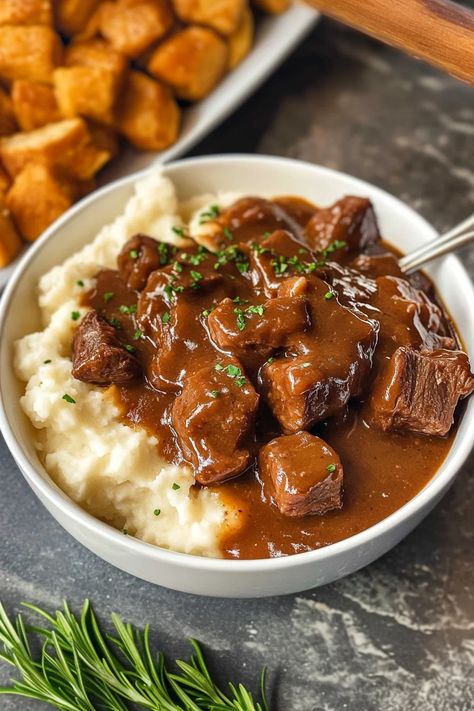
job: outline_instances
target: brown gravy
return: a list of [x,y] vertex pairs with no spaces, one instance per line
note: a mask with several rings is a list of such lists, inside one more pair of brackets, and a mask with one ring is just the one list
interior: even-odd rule
[[[214,487],[228,506],[241,511],[242,524],[237,530],[231,526],[224,529],[221,541],[222,554],[229,558],[263,558],[292,554],[325,546],[353,535],[380,521],[409,501],[427,484],[447,455],[454,435],[453,429],[447,439],[383,432],[368,425],[363,401],[351,401],[344,416],[329,419],[312,429],[338,452],[344,468],[344,501],[342,509],[319,516],[292,518],[283,515],[271,501],[271,493],[261,481],[255,463],[244,475]],[[163,455],[169,462],[182,463],[183,459],[170,422],[170,408],[180,389],[157,391],[144,378],[131,384],[113,385],[110,390],[122,409],[124,421],[131,425],[144,427],[159,438]],[[137,324],[134,310],[138,294],[127,286],[116,270],[104,270],[98,274],[96,287],[87,295],[86,303],[94,308],[116,327],[122,343],[132,345],[145,370],[153,355],[153,346],[145,339],[137,339]],[[238,211],[234,211],[229,222],[234,242],[249,242],[265,233],[284,227],[302,241],[301,229],[317,208],[299,199],[286,197],[274,200],[274,211],[256,225],[239,220]],[[205,341],[202,322],[195,316],[209,307],[209,296],[196,293],[194,305],[187,315],[189,319],[187,338],[197,346],[186,353],[176,352],[176,359],[182,359],[185,369],[190,357],[195,357],[206,363],[215,352]],[[256,448],[282,432],[276,421],[267,413],[257,424]],[[246,299],[251,295],[255,304],[255,295],[243,279],[235,279],[235,265],[225,263],[219,273],[234,279],[234,294]],[[396,251],[381,241],[373,252],[388,255]],[[381,267],[384,274],[397,269],[395,262],[388,257],[387,265]],[[380,358],[386,358],[392,346],[388,338],[381,349]],[[212,272],[212,266],[204,262],[195,268],[204,274]],[[174,258],[179,259],[179,253],[197,254],[197,246],[178,251]],[[249,376],[254,383],[257,378],[257,364],[249,369]],[[343,265],[350,259],[341,253],[336,260]],[[131,314],[125,307],[131,307]]]

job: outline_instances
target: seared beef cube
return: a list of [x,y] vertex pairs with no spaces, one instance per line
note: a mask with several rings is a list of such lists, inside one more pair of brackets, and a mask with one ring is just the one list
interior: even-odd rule
[[380,312],[379,320],[381,325],[379,355],[384,358],[392,354],[397,347],[402,346],[421,347],[429,349],[445,348],[450,349],[455,348],[456,344],[442,310],[422,291],[416,289],[405,279],[392,276],[378,277],[376,281],[377,292],[371,302]]
[[345,249],[349,252],[362,252],[379,240],[380,236],[376,218],[372,204],[369,199],[352,196],[346,196],[330,207],[319,211],[310,219],[305,229],[305,235],[307,242],[312,249],[319,251],[327,250],[334,241],[343,241],[346,245]]
[[377,380],[370,402],[374,422],[385,431],[390,430],[410,431],[422,434],[443,436],[447,434],[453,422],[453,415],[459,399],[466,397],[474,390],[474,377],[471,373],[467,355],[460,351],[441,350],[427,351],[417,351],[411,348],[401,347],[394,353]]
[[360,254],[351,262],[350,267],[355,270],[372,278],[375,278],[388,275],[403,278],[403,274],[398,264],[397,258],[394,254],[388,253],[381,253],[372,255],[364,254]]
[[225,286],[222,276],[218,273],[206,274],[199,282],[199,288],[192,288],[193,278],[189,269],[177,274],[171,265],[152,274],[138,300],[137,322],[147,339],[154,344],[154,352],[147,366],[147,376],[153,386],[159,390],[168,391],[177,391],[181,385],[186,371],[199,368],[213,357],[215,350],[209,340],[203,337],[204,333],[202,322],[203,296],[211,303],[214,299],[221,300],[225,294]]
[[249,449],[253,443],[255,417],[259,401],[259,397],[237,361],[230,358],[225,358],[200,370],[186,378],[181,395],[176,398],[172,410],[172,425],[177,434],[184,457],[193,466],[196,480],[203,485],[218,483],[234,477],[242,473],[250,463],[251,457]]
[[148,278],[151,273],[162,265],[163,259],[163,255],[159,251],[160,244],[157,240],[142,234],[135,234],[124,246],[118,256],[117,260],[118,268],[122,277],[130,288],[140,291],[145,287]]
[[139,376],[141,371],[140,365],[134,356],[124,349],[117,338],[115,329],[106,322],[95,310],[87,313],[81,321],[75,333],[72,347],[72,374],[76,379],[98,385],[120,384],[128,382]]
[[299,297],[273,298],[259,305],[239,304],[228,298],[224,299],[209,315],[208,322],[210,332],[213,339],[219,348],[231,351],[240,357],[244,357],[250,351],[265,357],[275,349],[286,345],[290,334],[304,330],[309,324],[309,318],[306,299]]
[[261,374],[265,396],[272,410],[285,432],[294,432],[303,429],[308,429],[318,422],[341,411],[352,397],[360,395],[371,368],[372,358],[377,341],[377,324],[341,305],[327,284],[316,278],[312,278],[307,287],[310,306],[311,327],[303,333],[292,335],[286,356],[277,358],[263,367]]
[[287,516],[300,517],[312,514],[323,514],[333,509],[339,509],[342,505],[343,469],[337,453],[320,438],[305,432],[300,432],[291,435],[278,437],[261,449],[259,456],[260,473],[264,481],[270,481],[273,498],[281,513]]
[[[260,242],[255,242],[251,245],[250,260],[250,267],[253,286],[257,291],[262,293],[268,298],[272,298],[284,280],[292,274],[288,259],[298,255],[299,251],[305,248],[290,233],[283,230],[277,230]],[[307,261],[312,261],[311,253],[307,252]]]

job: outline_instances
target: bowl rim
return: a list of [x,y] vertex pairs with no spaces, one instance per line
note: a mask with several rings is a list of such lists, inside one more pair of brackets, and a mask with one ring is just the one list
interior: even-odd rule
[[[99,536],[130,554],[139,554],[157,563],[161,562],[195,570],[226,573],[267,572],[294,568],[346,554],[383,536],[429,507],[451,484],[474,444],[474,427],[464,426],[455,454],[443,462],[430,481],[409,501],[384,519],[362,531],[340,541],[318,549],[275,558],[237,559],[214,558],[175,551],[148,543],[132,536],[128,536],[91,515],[66,495],[49,476],[49,481],[31,462],[15,434],[4,405],[3,389],[4,373],[0,373],[0,429],[16,464],[36,495],[41,494],[52,506],[88,532]],[[0,300],[0,350],[6,348],[3,336],[8,318],[10,305],[22,276],[30,264],[58,231],[62,230],[69,220],[108,193],[161,169],[166,174],[169,170],[220,163],[234,164],[251,162],[268,163],[278,166],[316,169],[320,175],[349,178],[356,189],[367,190],[368,185],[373,194],[377,194],[412,212],[418,221],[435,236],[437,232],[424,218],[400,199],[373,184],[343,172],[301,160],[258,154],[235,153],[194,157],[174,161],[163,166],[155,165],[123,177],[95,191],[78,202],[48,228],[24,254],[13,273]],[[474,302],[474,288],[466,271],[457,257],[450,255],[445,258],[456,271],[466,290],[465,295]],[[463,425],[474,421],[474,397],[467,406],[463,415]]]

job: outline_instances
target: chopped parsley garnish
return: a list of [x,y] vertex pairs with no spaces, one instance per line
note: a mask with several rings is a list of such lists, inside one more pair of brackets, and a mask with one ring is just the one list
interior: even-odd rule
[[234,312],[237,316],[236,320],[237,326],[240,331],[244,330],[246,325],[245,320],[245,316],[244,318],[243,312],[240,308],[236,308],[235,307]]
[[172,283],[165,285],[164,291],[168,298],[171,299],[173,295],[179,293],[183,292],[184,288],[184,286],[180,284]]
[[80,315],[81,315],[79,311],[72,311],[71,314],[71,318],[73,321],[77,321],[80,317]]
[[48,364],[52,362],[51,359],[48,359],[42,362],[45,364]]
[[123,305],[123,304],[119,306],[119,311],[124,314],[132,314],[136,313],[137,309],[137,305],[135,304],[129,305]]
[[224,236],[229,240],[233,240],[233,234],[228,227],[224,227],[223,232]]
[[279,255],[276,259],[272,259],[271,265],[274,269],[276,275],[278,276],[283,274],[288,268],[288,262],[283,255]]
[[219,372],[224,372],[230,377],[234,379],[237,386],[241,387],[246,383],[246,379],[242,372],[240,368],[232,364],[228,364],[227,366],[223,366],[218,363],[215,366],[215,370]]
[[177,226],[172,226],[172,231],[179,236],[183,237],[185,236],[185,232],[184,228]]
[[157,248],[160,255],[160,265],[166,265],[168,262],[168,246],[166,243],[160,242]]
[[136,350],[135,346],[134,346],[130,344],[125,344],[124,346],[125,350],[131,353],[132,353]]
[[202,280],[203,278],[203,277],[202,273],[191,269],[190,274],[193,280],[197,282]]
[[210,205],[207,211],[203,211],[200,215],[199,224],[203,224],[218,217],[220,214],[220,209],[218,205]]
[[249,263],[247,262],[236,262],[236,267],[239,271],[242,274],[248,271],[249,269]]
[[265,307],[262,305],[252,305],[248,307],[245,309],[246,313],[255,314],[261,316],[263,315],[265,311]]
[[216,398],[219,396],[221,391],[219,390],[212,390],[210,393],[211,397]]
[[172,489],[175,490],[175,491],[180,489],[180,485],[175,482],[172,485]]
[[300,248],[299,250],[298,248],[298,253],[302,255],[308,253],[308,250],[304,249],[305,248]]
[[202,311],[202,315],[205,319],[206,318],[210,315],[211,311],[211,309],[206,309]]
[[189,256],[189,263],[194,266],[197,266],[207,259],[208,256],[205,251],[203,252],[199,252],[198,254]]
[[274,362],[275,358],[273,357],[269,357],[265,362],[265,364],[270,364]]
[[159,516],[161,512],[161,509],[156,508],[153,512],[154,516]]
[[141,329],[137,329],[134,334],[133,336],[133,340],[139,340],[141,339],[143,335],[143,331]]
[[169,312],[164,312],[161,317],[162,322],[163,324],[167,324],[170,320],[171,317]]
[[114,292],[104,292],[103,296],[103,300],[107,303],[114,297]]
[[128,531],[127,529],[123,529],[122,532],[123,535],[128,535]]
[[109,322],[110,324],[111,325],[116,328],[119,329],[121,328],[121,322],[114,316],[112,317],[111,317]]
[[173,270],[177,272],[178,273],[182,273],[183,271],[183,265],[176,261],[173,264]]
[[268,248],[262,246],[255,242],[254,241],[251,245],[251,249],[259,254],[263,254],[270,251]]
[[76,282],[77,286],[82,287],[84,287],[84,281],[82,280],[77,280]]
[[248,303],[248,299],[244,299],[239,296],[235,296],[237,297],[233,298],[233,303],[238,304],[243,304]]
[[333,298],[334,297],[334,293],[331,291],[329,291],[325,293],[324,298],[325,300],[329,300]]
[[336,465],[332,463],[328,465],[327,466],[326,468],[328,473],[333,473],[336,469]]
[[62,399],[71,404],[76,404],[76,400],[66,393],[62,397]]
[[131,249],[133,250],[130,250],[129,254],[132,259],[137,259],[138,257],[138,251],[135,249]]
[[266,231],[263,233],[263,237],[266,238],[270,236],[271,236],[272,232],[270,231]]
[[335,251],[346,247],[346,242],[341,240],[334,240],[333,242],[329,244],[327,248],[325,248],[322,252],[323,257],[325,258],[330,254],[331,254]]

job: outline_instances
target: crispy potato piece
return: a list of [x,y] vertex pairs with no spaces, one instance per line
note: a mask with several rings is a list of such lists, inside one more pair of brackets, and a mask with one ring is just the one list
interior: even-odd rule
[[29,241],[35,240],[48,226],[71,206],[72,200],[70,193],[57,178],[51,168],[42,164],[29,163],[15,179],[12,187],[7,194],[6,203],[14,219],[24,238]]
[[229,59],[228,66],[231,70],[240,63],[250,51],[252,44],[254,29],[254,24],[252,12],[249,8],[245,8],[241,22],[236,31],[228,37]]
[[176,95],[180,98],[192,101],[202,99],[214,88],[225,72],[228,60],[228,50],[226,45],[220,37],[210,29],[191,25],[163,42],[153,53],[148,64],[149,71],[155,76],[171,86]]
[[278,14],[283,12],[289,8],[291,0],[253,0],[253,4],[260,9],[267,13],[274,14]]
[[169,31],[173,24],[174,18],[171,8],[167,0],[117,0],[116,3],[107,2],[102,6],[100,26],[101,33],[116,50],[131,58],[136,58],[150,47],[154,42],[162,37]]
[[56,7],[56,19],[59,30],[65,35],[70,36],[81,32],[86,26],[99,3],[99,0],[57,0]]
[[0,195],[0,268],[9,264],[20,251],[22,244],[20,236],[13,222],[11,213],[2,197]]
[[59,37],[51,28],[43,26],[32,26],[24,27],[4,26],[0,32],[0,77],[9,80],[22,79],[50,83],[52,79],[52,74],[56,66],[60,64],[62,56],[62,44]]
[[114,110],[121,84],[114,73],[106,69],[79,66],[58,68],[54,73],[54,91],[61,114],[66,117],[84,116],[109,125],[113,124],[115,120]]
[[14,177],[20,173],[27,164],[31,162],[40,163],[54,167],[70,178],[80,180],[88,180],[111,158],[108,151],[96,148],[93,143],[85,122],[80,117],[51,124],[27,133],[19,133],[0,139],[0,158],[10,176]]
[[53,22],[53,18],[51,0],[1,0],[0,5],[0,25],[47,25],[52,26]]
[[4,195],[8,190],[10,188],[11,182],[11,181],[7,173],[1,165],[0,166],[0,196]]
[[128,66],[128,62],[126,58],[112,47],[105,40],[98,38],[88,40],[75,42],[66,47],[64,55],[64,63],[65,67],[78,66],[106,69],[114,73],[119,79],[123,78]]
[[0,136],[9,135],[17,131],[17,125],[12,100],[0,87]]
[[30,131],[43,126],[49,123],[60,121],[62,117],[59,110],[55,97],[53,89],[50,85],[43,84],[26,80],[17,80],[13,83],[12,90],[12,98],[14,110],[18,124],[23,131]]
[[173,0],[174,7],[180,19],[187,23],[194,24],[201,24],[206,25],[224,35],[230,35],[236,31],[241,21],[244,10],[246,6],[246,0]]
[[143,150],[162,150],[176,141],[178,135],[180,119],[180,110],[169,88],[140,72],[132,71],[128,77],[123,94],[118,113],[118,127],[121,133],[137,148]]

